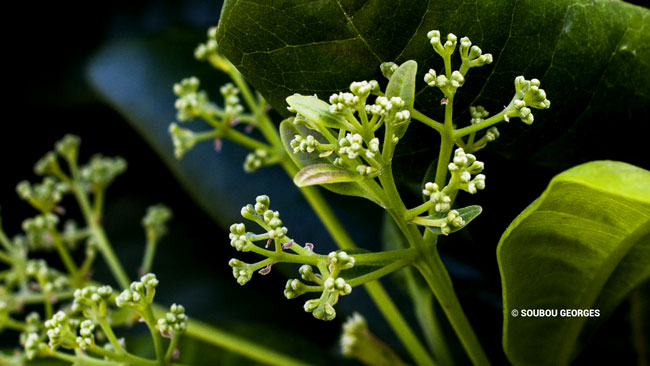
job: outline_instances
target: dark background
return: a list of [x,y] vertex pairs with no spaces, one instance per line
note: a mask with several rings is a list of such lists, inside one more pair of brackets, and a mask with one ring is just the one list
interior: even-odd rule
[[[22,3],[4,15],[11,20],[3,23],[5,74],[4,100],[5,104],[0,133],[0,202],[3,226],[10,235],[19,233],[22,220],[36,213],[15,195],[15,186],[22,179],[37,180],[32,171],[33,164],[67,132],[82,136],[82,162],[94,153],[123,156],[130,163],[127,173],[117,179],[108,192],[105,219],[106,229],[129,275],[135,277],[144,242],[140,219],[149,205],[162,202],[170,206],[175,214],[169,236],[159,246],[154,269],[161,281],[156,301],[166,304],[176,301],[184,304],[190,316],[215,323],[268,343],[281,341],[275,332],[268,331],[276,324],[282,324],[287,336],[291,333],[330,351],[331,357],[339,358],[336,346],[342,315],[333,324],[316,321],[301,310],[303,301],[288,302],[282,294],[285,278],[276,273],[262,280],[258,278],[241,289],[234,280],[226,263],[234,253],[228,244],[227,235],[192,201],[160,159],[122,117],[100,99],[86,80],[86,65],[90,58],[108,42],[141,34],[151,34],[170,29],[203,31],[218,21],[220,5],[218,1],[191,0],[187,1],[122,1],[97,3]],[[491,358],[501,363],[506,362],[500,350],[501,334],[500,285],[492,246],[472,252],[446,247],[443,251],[463,303]],[[628,307],[626,302],[600,332],[593,343],[578,362],[586,364],[612,355],[620,364],[633,364],[636,356],[630,349]],[[497,243],[499,234],[512,218],[543,190],[554,171],[541,169],[525,171],[536,187],[513,197],[505,214],[490,221],[476,221],[476,230],[498,227],[485,241]],[[403,353],[398,343],[381,320],[373,330]],[[489,177],[497,177],[500,157],[487,152],[482,158],[493,163]],[[96,279],[111,280],[100,259],[96,268]],[[12,344],[15,334],[5,332],[0,339],[0,345]],[[216,352],[203,354],[233,361],[231,355]],[[499,195],[493,194],[477,204],[499,205],[489,199]],[[400,306],[408,313],[411,309],[401,296]],[[356,296],[365,308],[371,308],[361,294]],[[68,217],[77,217],[75,210],[70,210]],[[399,290],[392,288],[392,293],[399,298]],[[64,203],[72,207],[73,202],[69,200]]]

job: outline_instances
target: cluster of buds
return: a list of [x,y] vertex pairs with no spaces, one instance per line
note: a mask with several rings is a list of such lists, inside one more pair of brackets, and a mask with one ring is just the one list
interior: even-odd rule
[[[333,320],[336,316],[336,312],[334,306],[338,301],[339,297],[350,294],[352,290],[351,285],[346,282],[344,278],[337,276],[343,270],[353,268],[355,263],[354,258],[343,251],[329,253],[328,258],[328,267],[329,273],[327,278],[323,282],[322,277],[316,277],[311,270],[301,268],[301,274],[304,279],[313,281],[322,284],[322,294],[319,298],[306,301],[304,305],[304,311],[312,313],[315,318],[322,320]],[[285,289],[285,294],[288,298],[297,296],[295,292],[301,289],[294,281],[290,280]]]
[[126,161],[120,157],[111,158],[100,155],[94,155],[87,166],[82,167],[81,171],[81,175],[84,180],[90,183],[91,186],[96,190],[102,190],[112,183],[115,178],[126,171],[127,165]]
[[182,334],[186,332],[187,326],[187,317],[185,314],[185,310],[182,305],[172,304],[169,312],[167,312],[163,318],[158,319],[157,324],[158,331],[164,336],[169,337],[177,336]]
[[[472,44],[468,37],[463,37],[460,41],[460,54],[462,61],[460,69],[452,72],[438,75],[434,69],[430,69],[424,76],[424,81],[431,87],[437,86],[444,94],[447,98],[454,94],[458,88],[464,84],[465,80],[465,76],[469,68],[482,66],[491,63],[493,59],[491,54],[483,54],[479,47]],[[427,35],[434,50],[437,53],[445,60],[446,70],[449,70],[450,57],[454,52],[456,48],[458,40],[456,36],[452,33],[447,34],[447,40],[442,44],[441,35],[438,30],[431,30]],[[446,103],[446,99],[443,99],[443,103]]]
[[329,99],[330,105],[330,112],[335,113],[351,113],[365,107],[366,100],[371,93],[377,93],[379,89],[378,81],[372,80],[370,81],[366,81],[352,82],[349,88],[351,92],[341,92],[337,94],[332,94]]
[[92,319],[104,318],[107,314],[108,303],[114,290],[109,286],[103,286],[99,287],[93,286],[89,286],[82,289],[75,290],[74,295],[74,300],[72,306],[72,311],[81,313],[86,317]]
[[240,102],[239,94],[239,90],[231,83],[227,83],[220,88],[220,91],[223,97],[224,103],[224,109],[225,113],[229,116],[229,119],[233,119],[239,114],[243,112],[243,107]]
[[192,130],[180,127],[175,123],[171,123],[169,127],[169,132],[172,138],[174,149],[175,158],[179,159],[183,157],[187,152],[193,148],[198,141],[196,135]]
[[50,212],[45,214],[39,215],[33,218],[29,218],[23,221],[22,227],[26,235],[27,243],[32,250],[48,250],[53,248],[52,232],[54,232],[59,221],[58,217]]
[[174,84],[173,90],[175,95],[178,97],[175,103],[175,107],[177,110],[177,119],[182,122],[190,121],[197,117],[201,116],[205,109],[209,104],[209,100],[206,91],[199,91],[200,82],[198,78],[194,77],[190,77],[181,80],[181,82]]
[[78,157],[79,148],[81,143],[81,139],[77,136],[68,134],[55,144],[55,149],[57,153],[61,156],[70,164],[76,164]]
[[156,241],[166,234],[167,228],[166,224],[172,217],[172,211],[166,206],[162,204],[158,204],[148,208],[145,216],[142,220],[142,226],[144,227],[148,241]]
[[390,80],[395,71],[398,69],[399,65],[393,62],[384,62],[380,64],[380,71],[382,72],[383,76]]
[[515,80],[515,95],[507,109],[505,116],[506,121],[513,117],[518,117],[525,123],[530,125],[534,122],[534,117],[530,108],[541,109],[548,109],[550,106],[550,101],[546,98],[546,94],[544,90],[539,88],[541,82],[537,79],[527,80],[522,76],[518,76]]
[[311,153],[319,149],[320,143],[313,135],[308,135],[304,137],[300,135],[295,135],[293,139],[291,140],[290,145],[294,153]]
[[458,148],[455,152],[452,162],[448,164],[448,168],[452,175],[452,181],[458,181],[458,188],[472,194],[485,188],[485,175],[479,174],[483,169],[485,165],[481,162],[476,160],[476,157],[472,154],[466,154],[462,148]]
[[71,318],[65,313],[63,311],[59,311],[50,319],[44,323],[49,341],[49,345],[52,350],[54,350],[60,347],[71,349],[76,347],[77,345],[75,334],[75,330],[79,325],[79,321],[73,318]]
[[465,220],[460,216],[459,212],[455,210],[452,210],[448,212],[446,217],[443,223],[441,224],[440,229],[443,235],[447,235],[454,229],[463,227],[465,224]]
[[19,196],[30,203],[33,207],[42,212],[49,212],[53,210],[66,192],[68,191],[68,186],[64,183],[59,182],[51,177],[45,177],[41,183],[32,185],[27,181],[22,181],[17,185],[16,190]]
[[148,273],[141,277],[140,281],[136,281],[131,283],[130,287],[117,296],[115,300],[117,307],[121,308],[126,307],[130,307],[140,311],[144,311],[144,309],[152,304],[155,294],[155,288],[158,286],[159,282],[154,274]]
[[267,150],[263,149],[256,149],[255,151],[250,153],[247,155],[243,165],[245,171],[250,173],[256,171],[262,167],[269,164],[272,157],[271,153]]
[[440,190],[437,184],[431,182],[427,182],[423,190],[424,195],[429,197],[429,200],[434,203],[434,210],[437,212],[445,212],[450,210],[451,206],[451,198],[444,191]]
[[493,62],[493,57],[490,53],[483,54],[481,49],[477,46],[472,44],[472,43],[468,37],[463,37],[460,41],[460,45],[459,52],[461,56],[462,62],[461,69],[461,73],[465,74],[467,70],[472,67],[479,67]]
[[55,291],[63,290],[67,288],[69,283],[68,279],[62,274],[54,269],[50,268],[44,260],[40,259],[41,260],[31,260],[27,262],[25,269],[25,274],[29,277],[34,278],[41,290],[45,293],[51,293]]
[[95,328],[95,324],[91,320],[87,319],[82,321],[79,328],[79,335],[76,339],[77,344],[83,351],[95,344],[94,332]]
[[232,66],[228,60],[219,53],[218,45],[216,39],[217,31],[217,27],[210,27],[207,32],[207,36],[208,38],[206,42],[198,45],[194,53],[196,59],[203,61],[207,61],[217,68],[225,72],[231,71]]

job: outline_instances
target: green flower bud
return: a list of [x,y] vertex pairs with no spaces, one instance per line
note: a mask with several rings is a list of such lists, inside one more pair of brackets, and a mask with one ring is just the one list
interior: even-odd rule
[[328,253],[328,260],[330,265],[339,268],[343,270],[345,269],[349,269],[354,267],[355,261],[354,257],[350,256],[344,251],[339,251],[337,252],[336,251]]
[[451,229],[461,227],[465,225],[465,221],[456,210],[451,210],[447,215],[446,220],[441,226],[440,228],[443,235],[448,235],[451,231]]
[[550,101],[546,98],[546,94],[544,90],[539,88],[540,82],[538,79],[527,80],[522,76],[518,76],[515,80],[515,85],[516,91],[513,99],[507,109],[508,111],[505,116],[505,120],[508,121],[512,117],[519,117],[525,124],[530,124],[534,121],[534,117],[530,108],[542,109],[546,109],[550,107]]
[[424,78],[425,84],[426,82],[428,86],[432,87],[436,86],[437,76],[437,74],[435,70],[433,69],[429,69],[429,71],[425,74]]
[[267,150],[261,149],[256,149],[253,153],[249,153],[246,158],[244,164],[244,170],[247,172],[255,172],[260,168],[270,163],[271,154]]
[[176,158],[180,159],[189,151],[194,147],[198,140],[194,132],[186,128],[182,128],[175,123],[171,123],[169,127],[169,132],[171,136],[174,147],[174,153]]
[[151,206],[147,209],[147,213],[142,220],[142,224],[148,236],[149,240],[155,241],[165,235],[167,231],[166,223],[172,218],[172,212],[168,207],[162,204]]
[[93,156],[88,164],[81,168],[81,177],[96,189],[104,189],[110,185],[117,176],[125,172],[127,167],[127,163],[123,158],[119,157],[110,158],[98,154]]
[[493,141],[497,139],[500,135],[498,130],[496,127],[492,127],[486,132],[485,136],[488,141]]
[[270,198],[266,195],[261,195],[256,197],[256,202],[254,208],[255,208],[255,212],[261,215],[262,215],[269,209],[270,205]]
[[235,88],[232,83],[227,83],[220,88],[220,91],[223,97],[225,107],[224,109],[226,114],[232,119],[239,114],[243,112],[244,108],[240,103],[240,98],[238,97],[239,89]]
[[318,149],[319,145],[320,145],[319,141],[314,138],[314,136],[310,135],[303,137],[299,135],[295,135],[293,140],[291,140],[290,145],[293,149],[293,153],[305,153],[303,152],[311,153]]
[[429,196],[430,201],[435,202],[434,210],[437,212],[443,212],[448,211],[451,207],[451,199],[448,195],[441,191],[436,183],[426,182],[424,190],[423,188],[423,193],[425,196]]
[[59,155],[63,157],[67,161],[72,164],[76,164],[78,156],[79,148],[81,141],[79,137],[71,134],[67,134],[60,140],[55,144],[55,149]]
[[398,65],[393,62],[385,62],[380,64],[380,70],[384,77],[388,79],[390,79],[395,71],[398,69]]
[[91,320],[86,319],[81,323],[79,331],[79,335],[76,339],[77,344],[83,351],[90,347],[94,345],[94,334],[95,326]]
[[245,252],[250,250],[248,246],[250,245],[254,245],[251,240],[250,240],[246,231],[245,225],[242,223],[237,224],[230,225],[230,232],[229,237],[231,241],[230,243],[236,250]]
[[59,311],[50,319],[45,322],[44,324],[47,331],[47,335],[49,339],[49,347],[54,350],[59,347],[72,348],[76,346],[75,338],[72,330],[71,324],[67,315],[63,311]]
[[187,317],[185,314],[185,308],[181,305],[173,304],[163,318],[158,319],[157,324],[157,328],[160,333],[164,335],[180,335],[186,332],[187,326]]
[[470,114],[472,118],[471,120],[471,124],[476,124],[481,122],[486,118],[489,116],[489,112],[485,110],[482,106],[471,106],[470,109]]
[[250,265],[237,259],[234,258],[229,261],[229,265],[233,270],[233,275],[236,279],[239,284],[243,286],[250,280],[253,274],[253,270],[251,269]]
[[93,286],[88,286],[84,288],[75,290],[74,295],[74,300],[72,306],[72,311],[77,312],[81,312],[84,316],[92,319],[105,317],[107,313],[106,310],[108,302],[114,290],[109,286],[103,286],[99,287]]
[[116,299],[116,305],[121,308],[124,307],[132,307],[139,310],[143,310],[147,306],[152,303],[155,295],[155,288],[158,286],[159,282],[154,274],[148,273],[141,277],[140,281],[132,282],[129,288],[123,291]]
[[53,175],[57,172],[61,171],[56,155],[53,151],[49,151],[51,152],[46,153],[42,158],[38,160],[34,167],[34,172],[38,175]]
[[178,98],[175,103],[175,107],[177,110],[177,119],[182,122],[189,121],[201,115],[204,110],[209,107],[209,102],[207,94],[203,91],[199,91],[200,82],[198,78],[194,77],[182,79],[180,83],[176,83],[173,88],[174,94],[178,96]]
[[333,278],[328,278],[324,283],[324,289],[330,292],[334,292],[340,295],[347,295],[351,293],[352,289],[351,285],[347,284],[343,278],[340,277],[335,279]]
[[337,94],[332,94],[329,99],[330,104],[331,104],[329,108],[331,113],[342,113],[348,111],[353,111],[361,106],[361,101],[360,97],[351,93],[346,93],[342,92]]
[[36,184],[32,186],[29,182],[23,181],[18,184],[16,188],[18,195],[23,199],[28,201],[35,208],[43,212],[50,212],[62,198],[64,194],[68,191],[68,186],[65,184],[57,181],[51,177],[45,177],[41,184]]
[[37,333],[29,333],[26,337],[24,344],[25,354],[28,360],[32,360],[37,357],[41,355],[41,346],[44,345]]
[[39,215],[35,217],[24,220],[22,224],[22,227],[26,234],[27,243],[32,250],[50,250],[54,248],[54,245],[52,237],[52,232],[55,231],[58,223],[58,216],[48,213],[43,215]]
[[312,299],[305,302],[304,307],[305,312],[311,312],[315,318],[322,320],[331,321],[336,317],[336,312],[332,305],[327,302],[323,301],[319,299]]
[[292,299],[298,297],[306,292],[306,285],[301,282],[297,279],[289,279],[286,284],[284,294],[287,299]]

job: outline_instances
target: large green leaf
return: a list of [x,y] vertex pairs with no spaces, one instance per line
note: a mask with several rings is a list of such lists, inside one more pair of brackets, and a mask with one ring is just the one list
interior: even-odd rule
[[[518,365],[561,365],[569,363],[582,346],[578,339],[587,339],[598,323],[607,318],[632,289],[650,277],[650,172],[624,163],[608,161],[597,161],[575,167],[556,176],[543,194],[518,216],[502,236],[497,251],[502,280],[504,312],[504,348],[511,362]],[[552,317],[515,317],[513,311],[521,312],[526,309],[599,309],[599,317]]]
[[[404,108],[410,110],[413,108],[415,100],[415,93],[417,69],[417,61],[409,60],[398,67],[393,74],[386,88],[386,98],[399,97],[404,101]],[[408,127],[410,119],[395,126],[395,134],[399,139],[404,135]],[[389,121],[392,123],[395,121]]]
[[[412,59],[418,62],[416,106],[441,120],[440,93],[423,82],[423,75],[431,68],[442,71],[442,61],[431,49],[425,33],[436,28],[444,34],[452,32],[460,37],[466,35],[486,52],[494,54],[494,62],[484,67],[471,70],[455,101],[457,111],[465,111],[470,104],[480,104],[492,112],[498,112],[509,102],[514,90],[513,80],[518,75],[539,79],[553,103],[550,110],[535,112],[537,118],[532,126],[524,126],[517,121],[502,129],[502,139],[492,147],[509,156],[527,157],[551,166],[566,167],[593,159],[612,159],[625,160],[638,165],[649,164],[642,158],[644,133],[628,134],[645,128],[644,118],[650,110],[650,10],[619,1],[601,0],[482,0],[463,2],[449,0],[379,1],[354,0],[318,1],[283,0],[270,3],[262,0],[226,0],[218,30],[218,40],[222,51],[260,92],[282,113],[286,113],[285,98],[294,93],[306,95],[316,94],[325,100],[330,94],[347,88],[352,80],[384,80],[379,69],[380,62],[393,61],[399,63]],[[421,127],[408,150],[412,152],[427,148],[435,152],[430,140],[434,134]],[[456,121],[458,125],[469,124],[469,116],[464,112]]]

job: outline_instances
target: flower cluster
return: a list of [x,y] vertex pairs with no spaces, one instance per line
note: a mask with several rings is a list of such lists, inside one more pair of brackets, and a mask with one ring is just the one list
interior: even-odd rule
[[548,109],[550,106],[550,101],[546,98],[546,94],[544,90],[539,88],[541,82],[537,79],[527,80],[522,76],[518,76],[515,80],[515,87],[516,91],[515,95],[507,109],[507,112],[505,116],[506,121],[513,117],[518,117],[525,123],[530,125],[534,122],[534,117],[530,108],[541,109]]

